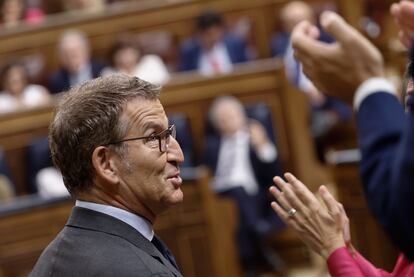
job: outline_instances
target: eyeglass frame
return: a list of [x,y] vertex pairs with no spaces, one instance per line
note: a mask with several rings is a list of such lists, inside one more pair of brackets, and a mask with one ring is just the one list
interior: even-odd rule
[[[165,153],[167,151],[169,144],[169,140],[170,136],[176,139],[176,126],[173,124],[168,126],[168,128],[158,133],[147,136],[130,138],[108,143],[105,145],[110,145],[117,144],[130,141],[146,139],[149,141],[150,140],[157,139],[158,141],[159,149],[161,153]],[[164,135],[165,135],[165,139],[166,141],[165,146],[165,150],[164,152],[161,148],[161,139],[162,141]]]

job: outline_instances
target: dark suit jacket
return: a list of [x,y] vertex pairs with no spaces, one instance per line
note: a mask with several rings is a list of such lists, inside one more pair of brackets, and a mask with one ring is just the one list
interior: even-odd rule
[[[70,75],[69,73],[66,69],[62,68],[52,74],[49,80],[49,89],[51,93],[58,93],[70,89]],[[99,77],[103,68],[105,67],[101,64],[96,62],[91,62],[92,77],[95,78]]]
[[[199,39],[196,37],[185,41],[181,47],[180,54],[180,62],[179,71],[186,71],[195,70],[199,68],[199,60],[203,50]],[[231,61],[233,64],[238,63],[245,62],[248,60],[247,55],[246,42],[241,38],[237,36],[230,34],[225,34],[223,38],[223,42],[226,47],[228,53]]]
[[30,276],[36,277],[57,276],[61,277],[68,276],[164,276],[183,276],[162,255],[155,246],[131,226],[111,216],[84,208],[74,207],[71,215],[65,227],[44,251],[37,262]]
[[414,117],[412,113],[407,116],[397,98],[387,93],[376,93],[367,97],[362,103],[357,114],[357,121],[360,147],[362,154],[362,159],[360,167],[365,191],[368,204],[393,241],[404,253],[410,260],[414,260],[414,151],[409,149],[414,148]]
[[[255,177],[261,189],[267,189],[273,182],[272,180],[275,175],[281,175],[281,169],[279,163],[277,159],[271,162],[264,162],[259,159],[256,153],[252,147],[250,147],[249,152],[250,161],[252,166]],[[218,159],[219,151],[221,143],[221,137],[214,135],[212,135],[207,138],[204,156],[204,163],[210,168],[213,173],[213,175],[216,170]]]

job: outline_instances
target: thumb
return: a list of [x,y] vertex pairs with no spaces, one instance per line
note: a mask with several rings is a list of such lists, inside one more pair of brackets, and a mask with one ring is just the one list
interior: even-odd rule
[[331,11],[326,11],[322,13],[320,21],[323,28],[339,42],[342,44],[346,44],[351,41],[353,41],[354,36],[361,36],[357,30],[350,25],[340,16],[336,13]]

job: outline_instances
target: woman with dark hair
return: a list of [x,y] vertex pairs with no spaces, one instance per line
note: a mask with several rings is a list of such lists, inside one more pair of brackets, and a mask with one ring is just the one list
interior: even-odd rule
[[163,85],[169,81],[170,77],[169,73],[164,63],[160,57],[156,55],[143,55],[135,43],[130,39],[121,38],[116,41],[109,52],[109,56],[111,67],[104,69],[102,75],[106,75],[117,72],[126,74],[137,77],[146,81],[159,85]]
[[34,7],[26,8],[25,4],[23,0],[0,0],[1,6],[1,12],[0,27],[9,28],[15,27],[19,25],[24,22],[26,23],[33,24],[42,22],[44,18],[44,13],[40,8]]
[[50,101],[50,95],[46,88],[40,85],[30,84],[27,77],[26,70],[22,64],[14,63],[6,66],[1,73],[1,84],[2,90],[0,93],[0,113],[4,113],[13,111],[23,107],[31,107],[45,104]]

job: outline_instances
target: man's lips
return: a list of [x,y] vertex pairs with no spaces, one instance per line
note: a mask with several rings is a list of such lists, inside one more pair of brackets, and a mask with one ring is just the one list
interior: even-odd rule
[[167,179],[172,183],[175,188],[179,188],[180,187],[182,183],[182,179],[180,175],[180,172],[177,172],[173,174],[168,176]]

